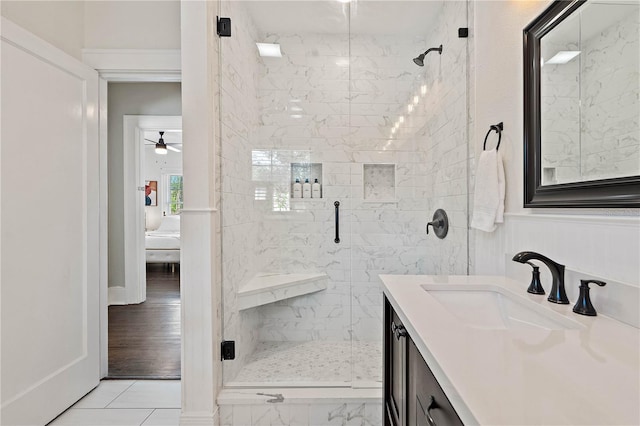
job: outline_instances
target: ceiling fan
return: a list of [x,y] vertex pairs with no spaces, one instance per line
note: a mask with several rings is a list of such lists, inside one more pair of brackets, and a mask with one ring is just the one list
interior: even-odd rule
[[148,139],[145,138],[145,140],[151,142],[155,144],[155,150],[156,154],[165,155],[167,154],[167,150],[171,150],[175,152],[181,152],[181,150],[170,145],[165,143],[163,136],[165,132],[163,131],[159,131],[160,136],[158,142]]

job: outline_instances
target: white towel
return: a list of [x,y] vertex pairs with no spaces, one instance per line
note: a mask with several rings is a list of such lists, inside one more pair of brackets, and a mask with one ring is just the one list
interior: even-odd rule
[[471,227],[487,232],[493,232],[496,228],[496,223],[503,223],[505,187],[505,179],[503,163],[501,156],[496,149],[488,151],[483,151],[479,159],[475,178],[474,209],[471,223]]

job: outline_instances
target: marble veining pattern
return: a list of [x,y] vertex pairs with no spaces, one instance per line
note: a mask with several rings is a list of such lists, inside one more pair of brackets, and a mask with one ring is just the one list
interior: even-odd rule
[[337,404],[326,404],[319,401],[308,404],[289,404],[223,405],[220,409],[220,426],[331,426],[335,425],[374,426],[382,426],[382,403],[370,403],[348,402]]

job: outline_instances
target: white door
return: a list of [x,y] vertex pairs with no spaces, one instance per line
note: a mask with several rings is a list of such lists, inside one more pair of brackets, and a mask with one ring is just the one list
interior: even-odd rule
[[98,77],[95,71],[10,22],[2,17],[1,48],[0,214],[1,356],[1,425],[43,425],[55,417],[99,383],[99,269],[98,222],[99,216]]

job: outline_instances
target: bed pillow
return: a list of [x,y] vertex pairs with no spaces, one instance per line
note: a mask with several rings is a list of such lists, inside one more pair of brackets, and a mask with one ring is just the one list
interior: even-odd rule
[[167,232],[180,232],[180,215],[175,215],[173,216],[167,216],[163,217],[160,225],[156,231]]

